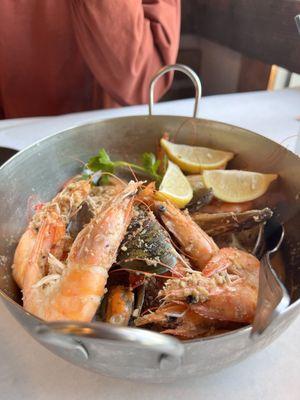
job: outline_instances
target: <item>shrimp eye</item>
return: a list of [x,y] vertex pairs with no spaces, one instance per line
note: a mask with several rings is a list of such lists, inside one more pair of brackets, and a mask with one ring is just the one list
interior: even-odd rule
[[167,317],[167,321],[168,323],[172,323],[177,321],[177,317],[175,316],[168,315]]
[[186,300],[188,304],[194,304],[198,302],[197,298],[195,296],[191,295],[190,295],[188,296],[187,296]]
[[163,212],[165,212],[167,210],[165,205],[161,204],[160,206],[159,204],[158,211]]

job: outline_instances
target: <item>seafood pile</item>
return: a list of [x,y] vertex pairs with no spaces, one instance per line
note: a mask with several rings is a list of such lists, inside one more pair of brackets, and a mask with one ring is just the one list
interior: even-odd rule
[[[120,326],[137,326],[176,336],[184,340],[221,333],[249,324],[253,321],[258,294],[259,258],[263,250],[261,241],[263,226],[273,213],[270,208],[264,207],[268,186],[276,177],[261,178],[259,173],[253,173],[251,186],[240,192],[241,201],[224,200],[223,192],[229,188],[238,173],[223,169],[234,154],[210,149],[212,156],[199,147],[196,163],[185,144],[180,150],[180,145],[168,144],[168,138],[163,137],[157,157],[151,153],[144,153],[141,166],[121,161],[113,162],[103,149],[90,160],[82,174],[71,178],[52,200],[38,206],[16,249],[12,268],[14,280],[23,292],[23,306],[29,312],[47,321],[71,320],[90,322],[103,321]],[[115,174],[117,168],[130,169],[135,179],[128,181]],[[259,178],[265,187],[258,190]],[[230,180],[226,181],[226,172],[231,172]],[[247,171],[240,171],[239,180]],[[232,200],[240,199],[235,192]],[[133,171],[143,175],[137,178]],[[198,159],[202,153],[205,161]],[[247,189],[251,196],[244,196]]]

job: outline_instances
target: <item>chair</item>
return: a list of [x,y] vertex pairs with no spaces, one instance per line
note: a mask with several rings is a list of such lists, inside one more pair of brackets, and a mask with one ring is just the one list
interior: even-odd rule
[[[178,59],[192,66],[202,75],[204,84],[204,94],[226,93],[234,91],[238,92],[256,90],[264,90],[271,86],[274,73],[273,65],[281,66],[292,72],[300,73],[300,17],[297,17],[299,33],[294,19],[300,12],[300,1],[296,0],[182,0],[182,30],[180,50]],[[175,79],[174,85],[175,89],[169,96],[185,97],[193,95],[193,89],[188,81],[178,75]],[[219,68],[219,73],[214,73],[217,80],[222,74],[233,81],[231,87],[225,84],[213,85],[214,79],[210,79],[209,66],[214,69]],[[213,61],[205,67],[205,59],[207,51],[220,55],[223,48],[224,63],[220,58],[220,66],[214,66]],[[235,68],[235,78],[231,76]],[[226,62],[230,64],[226,70]],[[209,46],[214,47],[209,50]]]

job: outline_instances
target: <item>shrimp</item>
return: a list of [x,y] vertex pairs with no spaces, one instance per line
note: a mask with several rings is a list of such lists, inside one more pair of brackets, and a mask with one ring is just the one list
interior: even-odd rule
[[87,197],[90,191],[91,186],[89,181],[80,180],[76,181],[77,176],[67,183],[62,191],[56,195],[52,201],[45,203],[33,217],[26,230],[22,236],[15,251],[14,260],[12,267],[12,273],[14,279],[21,289],[23,286],[24,275],[28,265],[30,257],[36,243],[37,237],[44,220],[53,215],[56,222],[55,234],[51,243],[51,248],[48,250],[59,259],[64,251],[66,235],[66,225],[72,216],[80,207],[83,202]]
[[260,263],[257,258],[250,254],[240,250],[232,248],[223,248],[214,256],[202,271],[201,276],[194,273],[190,276],[186,278],[188,291],[186,290],[177,291],[174,298],[173,286],[175,282],[166,283],[167,291],[161,293],[165,297],[178,300],[182,300],[186,298],[186,294],[193,296],[191,308],[204,317],[221,320],[245,323],[251,323],[255,312],[258,292],[259,270]]
[[51,321],[64,320],[74,320],[86,322],[91,321],[96,312],[104,294],[109,270],[116,258],[118,248],[124,236],[132,215],[132,208],[135,195],[140,184],[131,181],[114,199],[105,209],[101,208],[99,213],[80,232],[73,243],[65,265],[61,262],[61,273],[47,275],[47,271],[43,267],[41,260],[48,254],[55,236],[56,222],[56,215],[50,215],[44,220],[40,229],[25,272],[23,288],[23,304],[25,309],[35,315],[45,320]]
[[36,240],[37,234],[35,230],[30,227],[29,226],[22,236],[18,244],[14,255],[14,259],[12,267],[12,275],[15,281],[20,288],[24,287],[23,286],[24,273],[28,264],[29,259],[34,247]]
[[118,286],[114,286],[109,289],[105,319],[105,321],[114,324],[114,325],[127,326],[131,317],[133,309],[134,299],[134,293],[129,289],[123,286],[119,285]]
[[161,202],[155,201],[155,211],[160,217],[165,226],[176,238],[183,249],[184,253],[190,257],[192,262],[198,270],[202,270],[214,254],[218,251],[218,247],[211,237],[206,234],[192,219],[187,212],[183,212],[174,206],[169,202]]
[[136,326],[150,325],[148,324],[154,325],[159,329],[161,333],[170,334],[185,339],[191,339],[195,337],[203,336],[213,332],[219,323],[214,320],[205,318],[193,311],[189,306],[189,305],[182,302],[172,302],[158,308],[155,312],[151,313],[139,318],[135,322]]
[[[201,335],[210,328],[226,327],[226,324],[250,324],[253,320],[257,302],[259,275],[259,260],[250,254],[233,248],[222,248],[210,260],[202,272],[194,271],[181,279],[171,279],[167,280],[164,287],[160,292],[162,303],[155,312],[143,316],[136,320],[136,325],[140,326],[152,323],[161,325],[170,328],[164,332],[187,337]],[[171,320],[173,325],[167,326],[171,316],[177,316]],[[179,316],[177,310],[182,311]],[[172,314],[169,313],[172,308]]]

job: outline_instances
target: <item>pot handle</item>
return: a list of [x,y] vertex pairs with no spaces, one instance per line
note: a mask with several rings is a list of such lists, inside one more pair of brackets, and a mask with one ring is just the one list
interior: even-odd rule
[[197,74],[189,67],[185,65],[181,64],[176,64],[172,65],[168,65],[157,72],[151,80],[150,84],[149,93],[149,115],[153,115],[154,93],[155,85],[159,78],[163,76],[166,73],[173,71],[179,71],[183,73],[189,77],[192,81],[194,85],[195,89],[195,100],[193,116],[195,119],[198,115],[198,109],[199,103],[202,93],[202,87],[201,82]]
[[146,348],[158,354],[158,362],[161,369],[173,368],[179,366],[184,352],[184,346],[180,341],[170,336],[137,328],[121,327],[114,326],[110,324],[101,322],[87,324],[78,322],[51,322],[38,325],[35,331],[38,340],[46,344],[61,348],[64,350],[74,352],[74,356],[82,361],[88,360],[89,356],[88,351],[80,339],[90,339],[103,342],[108,341],[115,341],[119,343],[130,344],[138,348]]

